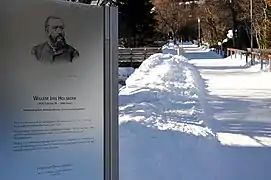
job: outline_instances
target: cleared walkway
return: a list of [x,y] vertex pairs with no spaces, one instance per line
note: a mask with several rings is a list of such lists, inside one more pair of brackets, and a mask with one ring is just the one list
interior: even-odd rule
[[184,48],[186,52],[185,56],[190,59],[190,63],[195,65],[200,73],[204,83],[206,92],[207,108],[207,113],[210,119],[212,129],[217,133],[221,146],[218,150],[219,171],[217,173],[217,179],[222,180],[234,180],[246,178],[246,180],[270,179],[271,155],[271,79],[271,73],[264,73],[252,67],[244,66],[244,60],[226,58],[224,59],[212,52],[187,44]]

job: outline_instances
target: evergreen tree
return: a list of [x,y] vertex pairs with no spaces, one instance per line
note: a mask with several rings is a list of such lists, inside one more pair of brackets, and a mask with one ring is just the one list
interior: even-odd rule
[[123,40],[125,45],[131,47],[140,46],[144,45],[144,41],[153,37],[154,35],[155,24],[154,15],[152,12],[153,5],[151,1],[149,0],[117,0],[116,3],[119,9],[119,37]]

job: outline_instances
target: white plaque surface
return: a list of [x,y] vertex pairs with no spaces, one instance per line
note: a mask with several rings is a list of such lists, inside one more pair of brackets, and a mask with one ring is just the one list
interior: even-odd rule
[[42,0],[1,0],[1,51],[2,57],[0,61],[1,73],[1,85],[0,100],[1,104],[0,123],[1,148],[0,165],[0,180],[100,180],[104,178],[104,43],[104,27],[103,23],[104,13],[102,7],[89,6]]

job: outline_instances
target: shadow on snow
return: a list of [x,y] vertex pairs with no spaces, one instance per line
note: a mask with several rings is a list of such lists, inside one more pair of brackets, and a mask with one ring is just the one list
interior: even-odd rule
[[[205,111],[206,115],[209,119],[207,121],[213,132],[220,133],[225,133],[242,134],[253,138],[255,136],[270,137],[271,135],[271,98],[263,99],[259,99],[251,97],[232,97],[224,98],[212,95],[209,94],[207,80],[198,75],[198,81],[200,84],[202,94],[205,94]],[[251,180],[263,180],[270,179],[271,155],[271,147],[261,146],[262,147],[226,146],[220,144],[219,148],[215,151],[218,163],[214,171],[216,171],[216,179],[223,180],[238,180],[242,179]],[[190,52],[185,55],[190,59],[214,59],[216,55],[212,52],[208,52],[196,53]],[[243,66],[234,67],[220,66],[216,67],[204,66],[197,67],[193,65],[192,66],[199,71],[203,69],[208,70],[243,69],[248,68]],[[248,116],[246,112],[253,111],[255,116]],[[218,115],[224,115],[219,118]],[[265,111],[265,115],[261,112]],[[267,116],[266,112],[270,112]],[[221,60],[221,57],[217,58]]]

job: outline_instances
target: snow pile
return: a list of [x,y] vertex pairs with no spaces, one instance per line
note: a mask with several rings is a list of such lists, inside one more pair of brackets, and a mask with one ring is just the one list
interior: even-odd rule
[[212,49],[211,47],[211,49],[207,46],[203,45],[202,47],[201,45],[201,49],[204,51],[214,51],[216,49]]
[[162,47],[162,50],[163,54],[169,54],[178,55],[178,46],[173,44],[174,43],[169,43],[165,45]]
[[[184,45],[193,45],[193,43],[190,41],[185,41],[181,43]],[[198,42],[194,42],[194,45],[196,43]]]
[[119,80],[126,81],[127,78],[134,72],[134,68],[130,67],[119,67],[118,70]]
[[202,106],[199,82],[195,81],[196,71],[187,63],[187,59],[182,56],[176,56],[169,54],[154,54],[142,63],[126,81],[126,87],[121,90],[119,94],[120,153],[120,180],[178,180],[183,179],[187,180],[202,179],[214,179],[213,164],[215,164],[214,146],[216,146],[216,142],[212,132],[205,124],[203,120],[205,119],[204,111]]
[[125,86],[126,84],[126,82],[125,82],[128,77],[134,72],[134,68],[130,67],[120,67],[118,68],[119,82],[118,80],[119,84],[119,90]]
[[190,43],[192,44],[188,43],[182,43],[182,46],[184,49],[185,52],[187,50],[184,48],[198,48],[198,45],[194,44]]
[[179,55],[181,55],[185,52],[184,51],[182,47],[182,45],[174,45],[173,43],[169,43],[165,45],[162,47],[162,50],[163,54]]

